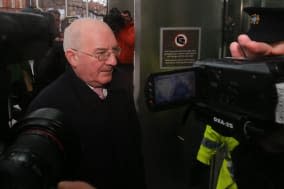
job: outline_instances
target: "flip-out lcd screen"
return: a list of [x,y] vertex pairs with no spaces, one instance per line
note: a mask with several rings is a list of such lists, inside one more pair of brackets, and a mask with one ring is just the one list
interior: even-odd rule
[[193,71],[188,69],[186,70],[179,70],[167,72],[155,73],[150,75],[148,79],[148,83],[146,85],[146,94],[147,102],[150,108],[157,110],[172,107],[186,103],[191,97],[195,96],[195,75]]

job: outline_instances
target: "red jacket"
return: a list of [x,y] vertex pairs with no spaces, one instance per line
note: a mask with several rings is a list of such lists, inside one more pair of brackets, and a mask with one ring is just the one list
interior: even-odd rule
[[125,27],[120,30],[120,31],[116,36],[118,43],[121,48],[121,52],[119,58],[118,56],[119,63],[124,64],[133,64],[134,53],[135,41],[135,33],[134,24],[132,23],[125,26]]

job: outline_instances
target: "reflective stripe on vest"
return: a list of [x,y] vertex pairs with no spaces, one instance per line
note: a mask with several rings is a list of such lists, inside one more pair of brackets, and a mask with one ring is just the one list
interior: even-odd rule
[[223,144],[221,143],[216,142],[204,137],[202,140],[201,144],[208,148],[212,150],[217,150],[217,148],[218,148]]

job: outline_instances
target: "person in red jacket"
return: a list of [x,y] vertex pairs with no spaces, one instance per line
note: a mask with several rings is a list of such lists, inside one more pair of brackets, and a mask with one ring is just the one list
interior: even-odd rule
[[133,64],[134,53],[135,41],[135,31],[133,19],[132,20],[131,13],[127,10],[123,11],[122,11],[121,15],[124,19],[124,25],[121,29],[116,35],[118,43],[122,50],[120,55],[118,58],[120,64]]
[[[121,12],[118,8],[112,8],[109,13],[104,18],[104,22],[106,22],[110,27],[113,31],[117,40],[118,44],[121,49],[121,53],[120,54],[117,58],[117,70],[122,73],[123,73],[121,78],[119,82],[127,88],[131,94],[133,91],[133,82],[134,60],[135,37],[135,31],[133,19],[130,12],[131,11],[125,10]],[[130,88],[127,87],[130,86]]]
[[134,62],[135,36],[135,31],[133,19],[131,16],[131,13],[127,10],[125,10],[121,12],[121,17],[122,17],[124,21],[124,25],[123,26],[116,35],[117,40],[119,45],[121,49],[121,52],[118,58],[118,66],[117,64],[118,69],[119,69],[124,72],[124,76],[126,76],[122,79],[122,83],[129,83],[125,86],[132,86],[129,90],[131,94],[133,92],[133,85],[130,84],[133,83]]

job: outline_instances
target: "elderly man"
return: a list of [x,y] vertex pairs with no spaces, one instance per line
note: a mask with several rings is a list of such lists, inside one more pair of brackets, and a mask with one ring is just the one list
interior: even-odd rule
[[[140,127],[137,116],[132,96],[124,89],[116,85],[116,77],[118,73],[115,69],[117,62],[117,57],[120,52],[120,48],[112,31],[104,22],[88,18],[74,20],[65,30],[64,35],[64,48],[65,54],[70,66],[61,76],[42,91],[33,101],[30,105],[28,112],[45,107],[51,107],[60,110],[64,116],[64,129],[69,132],[75,133],[74,143],[79,143],[80,149],[80,154],[71,154],[75,151],[76,146],[66,152],[66,170],[62,180],[80,180],[85,182],[83,183],[79,182],[79,186],[85,185],[90,186],[91,185],[100,189],[112,189],[116,188],[133,189],[145,189],[143,160],[142,156],[141,147]],[[78,183],[72,181],[71,186],[76,187]],[[72,148],[72,146],[66,146],[66,150]],[[58,186],[65,188],[64,183]],[[70,182],[67,187],[69,188]]]

